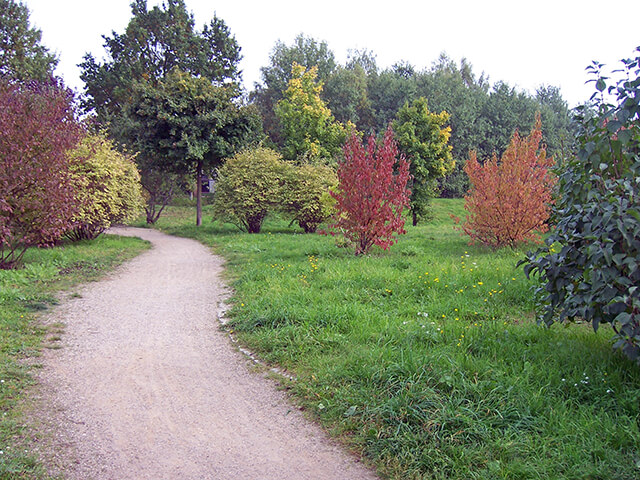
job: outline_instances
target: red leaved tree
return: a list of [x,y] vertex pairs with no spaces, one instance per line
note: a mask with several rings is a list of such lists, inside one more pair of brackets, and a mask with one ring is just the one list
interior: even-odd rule
[[403,209],[409,206],[410,190],[406,187],[410,177],[408,161],[402,156],[398,157],[398,149],[390,126],[384,136],[383,144],[378,144],[374,135],[370,136],[366,147],[353,132],[343,147],[344,159],[339,163],[337,172],[339,184],[337,190],[329,192],[335,200],[337,213],[332,228],[337,230],[355,245],[355,255],[366,254],[374,244],[385,250],[398,241],[393,234],[405,234],[404,226]]
[[493,248],[508,246],[513,247],[529,241],[539,241],[539,234],[548,230],[547,222],[552,202],[552,190],[557,178],[550,170],[554,163],[552,156],[547,158],[544,146],[540,146],[542,138],[540,114],[528,137],[522,139],[516,130],[499,163],[496,155],[482,166],[477,160],[476,152],[472,151],[465,168],[471,184],[469,195],[465,196],[465,209],[469,212],[461,229],[471,237],[472,242],[479,242]]
[[0,81],[0,269],[12,268],[19,262],[27,247],[55,242],[71,226],[71,219],[76,210],[74,189],[69,172],[70,157],[66,154],[80,139],[81,129],[74,117],[71,94],[55,83],[43,85],[33,83],[26,85],[10,84]]

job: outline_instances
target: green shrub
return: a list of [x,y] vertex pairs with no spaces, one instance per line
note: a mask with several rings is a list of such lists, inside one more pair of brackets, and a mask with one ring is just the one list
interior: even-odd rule
[[285,213],[293,218],[306,233],[314,233],[319,225],[333,215],[335,202],[329,194],[329,188],[337,186],[337,177],[335,171],[330,166],[304,164],[300,166],[290,165],[286,168],[281,194],[283,209]]
[[227,160],[219,170],[214,197],[213,208],[213,219],[227,221],[250,233],[259,233],[264,219],[269,212],[278,206],[281,183],[281,179],[285,174],[286,166],[277,152],[267,148],[260,147],[255,149],[246,150]]
[[[554,209],[556,228],[548,238],[546,247],[528,255],[525,268],[527,276],[533,272],[539,274],[542,284],[540,292],[543,296],[543,320],[548,326],[555,321],[583,319],[592,323],[594,330],[602,323],[610,323],[615,331],[615,346],[640,363],[640,227],[640,56],[625,62],[626,78],[607,88],[609,93],[618,95],[616,104],[607,104],[604,95],[594,94],[594,108],[583,108],[579,119],[583,129],[578,138],[578,151],[575,157],[568,160],[560,178],[560,197]],[[607,90],[605,78],[601,76],[601,64],[594,63],[591,69],[597,75],[596,88],[600,93]]]
[[78,213],[73,218],[73,227],[66,234],[71,240],[93,239],[108,228],[114,223],[130,220],[139,214],[144,206],[139,172],[132,158],[118,152],[104,134],[96,134],[85,137],[76,149],[72,151],[72,174],[78,186],[77,196],[80,206]]

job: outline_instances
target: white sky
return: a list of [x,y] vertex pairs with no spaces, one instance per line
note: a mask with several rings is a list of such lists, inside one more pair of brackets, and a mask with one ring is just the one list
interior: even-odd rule
[[[463,57],[468,58],[477,76],[485,72],[492,84],[500,80],[532,93],[542,84],[558,86],[571,107],[587,100],[593,91],[593,86],[583,84],[588,78],[584,69],[593,59],[616,68],[620,59],[632,56],[635,48],[640,45],[640,0],[616,0],[607,4],[601,0],[448,0],[431,1],[325,0],[314,2],[295,0],[186,0],[187,6],[194,14],[198,31],[213,18],[214,12],[225,21],[241,46],[243,57],[241,64],[245,86],[250,90],[260,78],[260,67],[267,65],[270,52],[278,39],[290,44],[299,32],[327,42],[339,62],[344,62],[349,48],[369,49],[377,55],[378,67],[385,68],[400,60],[407,60],[419,70],[430,66],[443,50],[457,62]],[[31,23],[42,31],[44,44],[60,58],[58,73],[69,87],[82,90],[78,66],[86,52],[92,52],[98,60],[104,56],[102,34],[122,33],[131,16],[130,0],[24,0],[31,12]],[[162,3],[158,0],[149,0],[150,6]]]

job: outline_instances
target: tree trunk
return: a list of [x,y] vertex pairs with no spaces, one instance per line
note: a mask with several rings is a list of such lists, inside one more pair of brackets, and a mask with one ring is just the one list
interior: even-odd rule
[[414,209],[412,212],[412,222],[414,227],[417,226],[418,222],[418,218],[417,213]]
[[196,226],[200,226],[202,219],[202,161],[198,161],[196,176],[196,180],[197,184],[196,187],[197,207],[197,211]]

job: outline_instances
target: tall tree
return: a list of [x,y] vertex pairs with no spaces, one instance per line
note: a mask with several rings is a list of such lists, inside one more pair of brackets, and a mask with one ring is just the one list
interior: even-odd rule
[[406,63],[399,63],[394,65],[391,69],[387,69],[371,79],[369,86],[369,97],[372,103],[375,113],[378,130],[384,130],[393,119],[400,108],[407,102],[412,102],[417,96],[415,77],[415,71],[412,66]]
[[370,99],[368,97],[368,82],[367,73],[361,65],[356,64],[351,67],[337,67],[333,74],[328,78],[323,92],[328,106],[338,121],[345,123],[350,122],[356,125],[359,130],[368,132],[375,128],[375,118]]
[[276,114],[281,124],[284,139],[283,153],[284,159],[296,161],[336,158],[347,135],[345,126],[335,120],[330,110],[320,96],[323,84],[316,81],[317,67],[307,68],[294,62],[290,80],[283,99],[279,101],[276,107]]
[[472,66],[463,58],[458,65],[443,52],[429,70],[417,74],[416,81],[418,94],[427,98],[431,109],[435,111],[447,111],[450,115],[451,138],[449,143],[452,147],[452,153],[455,164],[453,171],[439,181],[440,195],[448,197],[462,197],[468,189],[468,179],[463,169],[469,151],[476,148],[483,139],[484,131],[480,130],[480,117],[484,103],[488,95],[489,85],[482,74],[478,79],[473,72]]
[[308,68],[317,67],[317,78],[324,83],[334,71],[336,67],[335,55],[329,48],[326,42],[314,39],[303,34],[299,34],[290,46],[278,40],[271,53],[269,65],[261,68],[262,84],[257,84],[251,95],[252,100],[258,107],[262,116],[265,131],[276,145],[281,145],[282,139],[279,123],[275,114],[275,106],[281,100],[291,78],[292,66],[296,63]]
[[550,86],[540,86],[536,92],[536,99],[538,102],[542,118],[542,122],[543,136],[545,140],[548,153],[553,156],[564,156],[571,150],[576,136],[576,132],[571,121],[571,113],[566,102],[562,97],[561,93],[558,87]]
[[536,100],[527,94],[503,82],[498,82],[492,88],[481,112],[481,128],[483,140],[478,144],[478,154],[486,158],[496,153],[500,155],[505,151],[510,142],[512,136],[515,131],[529,131],[534,125],[536,114],[539,109]]
[[436,194],[437,186],[437,180],[453,170],[455,163],[452,158],[451,147],[448,143],[451,129],[447,125],[450,116],[445,110],[439,114],[433,113],[429,110],[427,101],[423,96],[414,101],[411,105],[407,102],[398,112],[392,125],[400,151],[410,160],[410,172],[413,178],[413,182],[411,190],[411,207],[414,227],[418,223],[418,219],[428,215],[428,207],[430,199]]
[[87,54],[80,66],[82,70],[81,78],[85,83],[85,99],[84,106],[86,110],[95,110],[99,121],[106,122],[118,116],[130,95],[134,84],[141,81],[155,83],[162,80],[175,66],[187,73],[209,79],[212,83],[222,83],[229,80],[237,82],[239,75],[238,64],[241,58],[239,46],[223,20],[216,17],[199,32],[195,30],[193,14],[189,13],[183,0],[167,0],[162,5],[148,9],[146,0],[136,0],[131,4],[132,17],[124,33],[120,34],[113,32],[111,37],[103,36],[107,59],[99,64],[91,54]]
[[[121,145],[144,152],[138,158],[145,187],[149,189],[155,186],[163,190],[150,193],[149,201],[159,198],[167,199],[167,182],[145,181],[145,179],[158,179],[158,172],[185,171],[181,157],[167,150],[162,142],[171,132],[157,131],[160,140],[151,137],[136,127],[141,122],[135,105],[149,107],[145,103],[155,96],[166,96],[169,88],[177,87],[171,73],[177,68],[185,75],[184,79],[189,85],[182,94],[186,94],[192,86],[192,77],[199,78],[213,86],[225,86],[217,95],[226,98],[221,103],[209,102],[206,108],[222,108],[220,116],[226,123],[228,102],[238,103],[240,91],[235,85],[239,79],[240,48],[224,21],[216,17],[200,31],[196,30],[193,15],[189,13],[183,0],[166,0],[162,5],[148,9],[146,0],[136,0],[131,4],[132,17],[124,33],[104,37],[107,60],[100,64],[88,53],[82,65],[82,78],[85,82],[84,110],[95,111],[99,123],[107,126],[112,137]],[[224,145],[235,140],[226,138],[227,130],[215,127],[214,131],[221,137],[205,141],[206,147],[198,140],[195,144],[189,143],[187,150],[176,148],[176,152],[186,153],[185,161],[190,162],[198,158],[204,159],[215,142]],[[194,115],[193,119],[185,118],[180,120],[206,123],[216,112],[191,109],[184,104],[194,105],[199,100],[180,97],[179,104],[170,107]],[[221,92],[234,92],[233,100]],[[201,125],[194,125],[194,129],[205,128]],[[200,209],[198,209],[198,225],[200,221]],[[195,138],[189,133],[190,143]],[[216,156],[224,149],[217,149]],[[147,119],[151,118],[149,113],[145,113]],[[177,164],[169,165],[168,160]]]
[[150,82],[137,84],[133,91],[133,99],[124,110],[128,120],[123,136],[136,139],[134,145],[145,156],[156,156],[155,165],[168,172],[194,175],[197,192],[197,225],[201,225],[201,194],[202,176],[204,172],[211,174],[221,163],[253,138],[259,122],[258,116],[248,107],[239,107],[235,101],[237,97],[237,86],[232,84],[215,86],[206,78],[193,76],[176,68],[155,85]]
[[48,51],[46,47],[41,44],[41,31],[31,26],[29,20],[29,10],[23,3],[12,0],[0,0],[0,75],[6,79],[16,81],[24,81],[33,80],[46,81],[52,76],[57,63],[56,57]]

